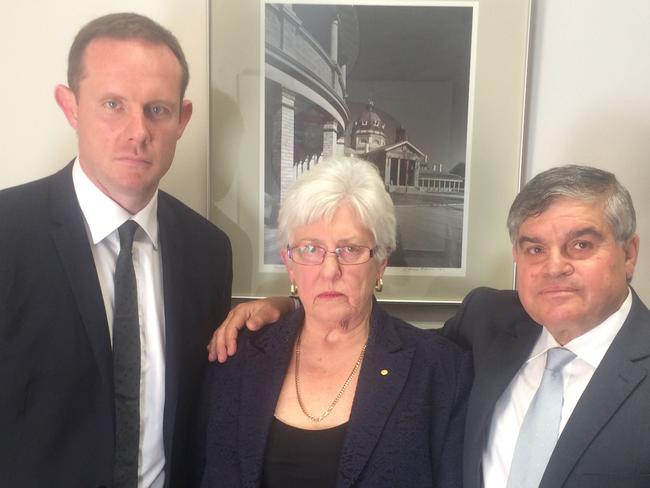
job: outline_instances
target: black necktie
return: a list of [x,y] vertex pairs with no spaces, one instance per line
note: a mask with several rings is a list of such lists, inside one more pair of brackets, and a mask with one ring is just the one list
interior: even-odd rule
[[117,259],[114,280],[114,291],[115,295],[113,329],[113,365],[115,412],[115,443],[114,488],[137,488],[138,475],[139,431],[140,422],[139,413],[140,383],[140,331],[138,314],[137,285],[132,258],[132,245],[138,224],[129,219],[119,227],[120,249]]

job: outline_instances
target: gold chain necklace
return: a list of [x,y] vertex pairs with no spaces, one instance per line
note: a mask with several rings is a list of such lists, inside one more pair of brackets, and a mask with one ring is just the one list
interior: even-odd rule
[[296,343],[295,364],[295,384],[298,403],[303,413],[313,422],[320,422],[328,416],[340,399],[357,371],[358,371],[363,360],[367,344],[367,340],[363,346],[360,355],[353,368],[343,385],[334,399],[327,409],[318,417],[312,416],[307,410],[303,403],[300,392],[299,368],[301,336],[301,331],[299,331]]

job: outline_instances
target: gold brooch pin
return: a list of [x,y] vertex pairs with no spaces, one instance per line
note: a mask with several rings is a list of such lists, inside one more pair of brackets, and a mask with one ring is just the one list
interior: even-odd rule
[[389,373],[390,372],[386,369],[382,369],[380,372],[381,375],[383,376],[387,376]]

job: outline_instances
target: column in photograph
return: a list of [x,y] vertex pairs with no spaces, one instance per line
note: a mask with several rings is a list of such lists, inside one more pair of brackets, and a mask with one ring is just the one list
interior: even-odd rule
[[284,194],[290,185],[296,178],[294,162],[294,130],[295,108],[295,93],[282,86],[281,101],[281,108],[279,112],[279,121],[281,128],[279,135],[281,139],[279,145],[281,165],[281,201],[283,198]]

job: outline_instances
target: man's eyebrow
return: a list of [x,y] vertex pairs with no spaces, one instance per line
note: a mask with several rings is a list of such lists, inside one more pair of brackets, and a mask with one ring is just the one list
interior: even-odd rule
[[177,106],[177,102],[169,99],[155,99],[145,103],[145,106],[158,105],[164,105],[168,106],[175,107]]
[[524,236],[520,236],[517,240],[517,245],[521,245],[527,243],[533,243],[537,244],[538,243],[542,243],[542,239],[535,236],[522,235]]
[[[590,236],[599,239],[603,239],[604,237],[603,233],[595,227],[590,226],[570,231],[566,236],[568,241],[577,238]],[[517,240],[517,244],[522,245],[526,243],[531,243],[536,244],[543,243],[544,239],[540,237],[527,235],[522,235]]]
[[567,237],[570,239],[574,239],[576,238],[589,236],[593,237],[597,239],[603,239],[604,237],[603,233],[595,227],[586,227],[581,229],[577,229],[572,231],[568,233]]

